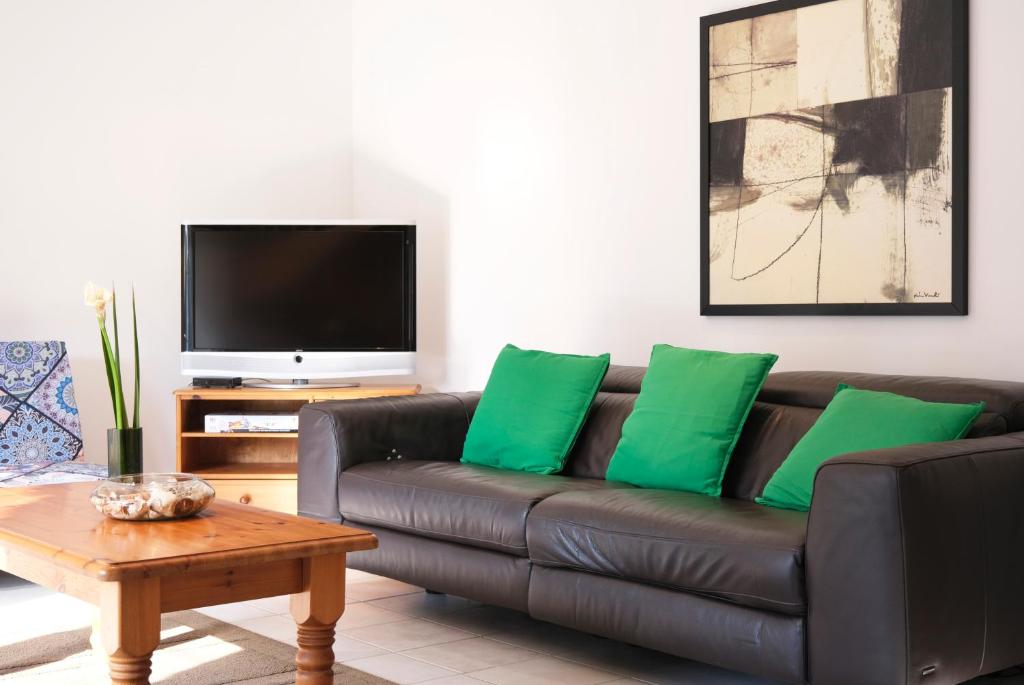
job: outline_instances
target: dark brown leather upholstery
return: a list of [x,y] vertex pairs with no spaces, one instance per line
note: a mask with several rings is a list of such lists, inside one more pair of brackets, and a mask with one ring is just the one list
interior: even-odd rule
[[[349,556],[352,566],[437,590],[520,610],[549,621],[784,682],[817,685],[950,685],[1024,661],[1024,431],[1024,383],[828,372],[784,372],[770,375],[749,417],[726,472],[722,500],[601,482],[643,379],[643,367],[611,367],[569,458],[564,476],[534,476],[463,465],[457,462],[479,394],[441,394],[313,404],[300,411],[299,508],[302,514],[363,526],[380,536],[380,549]],[[751,502],[832,397],[839,383],[947,402],[986,401],[988,409],[971,430],[973,439],[840,456],[819,468],[810,515],[764,508]]]
[[614,393],[639,394],[642,380],[646,372],[646,367],[639,367],[615,365],[611,365],[600,387],[601,392]]
[[806,524],[806,514],[769,508],[748,502],[674,491],[632,488],[610,492],[596,491],[566,492],[549,497],[535,507],[526,526],[530,559],[536,564],[583,570],[717,597],[737,604],[797,615],[805,613],[803,565]]
[[366,462],[383,461],[400,455],[409,460],[422,459],[448,461],[459,460],[471,416],[479,400],[479,393],[435,394],[373,398],[355,401],[322,402],[305,405],[300,412],[299,446],[298,485],[299,514],[336,522],[341,520],[338,495],[341,474],[350,467]]
[[808,530],[809,666],[811,682],[841,685],[881,685],[891,683],[953,684],[1024,661],[1024,496],[1024,432],[1006,436],[909,447],[847,455],[826,462],[817,473]]
[[534,505],[548,497],[567,490],[624,487],[607,481],[505,471],[485,466],[465,465],[457,462],[411,461],[396,458],[386,461],[356,465],[341,473],[341,516],[348,522],[378,526],[527,557],[526,532],[527,516]]
[[[534,566],[529,585],[529,614],[535,618],[695,660],[749,673],[783,683],[804,683],[804,669],[805,618],[760,611],[669,589],[573,571]],[[738,682],[735,674],[723,674],[720,683]]]
[[821,409],[779,405],[755,402],[729,462],[723,482],[723,496],[751,501],[761,495],[768,481],[803,435],[807,432],[821,414]]
[[626,419],[632,411],[636,395],[630,394],[599,392],[596,397],[586,421],[567,460],[565,472],[569,475],[586,478],[604,478],[610,461],[621,436],[622,426]]
[[400,532],[389,529],[360,524],[360,528],[375,534],[379,540],[378,548],[369,552],[349,555],[347,561],[349,567],[411,583],[437,591],[471,598],[478,601],[519,611],[527,612],[527,595],[530,576],[530,561],[525,558]]
[[1024,430],[1024,398],[1020,396],[1021,383],[1001,381],[943,377],[930,377],[874,374],[850,372],[799,371],[795,372],[781,372],[770,375],[759,396],[761,401],[785,405],[818,408],[824,408],[834,395],[838,384],[844,383],[858,388],[895,393],[933,402],[986,402],[986,415],[977,421],[969,437],[979,437]]

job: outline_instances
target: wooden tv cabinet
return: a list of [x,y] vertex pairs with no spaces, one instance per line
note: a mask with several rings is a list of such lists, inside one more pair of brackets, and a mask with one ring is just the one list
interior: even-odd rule
[[306,403],[333,400],[349,400],[385,396],[415,395],[420,391],[420,385],[373,386],[368,385],[348,388],[269,389],[253,388],[209,389],[188,387],[175,391],[177,455],[176,466],[178,471],[196,474],[210,482],[216,491],[218,499],[252,505],[294,515],[297,510],[298,433],[205,433],[204,418],[207,413],[228,412],[297,412]]

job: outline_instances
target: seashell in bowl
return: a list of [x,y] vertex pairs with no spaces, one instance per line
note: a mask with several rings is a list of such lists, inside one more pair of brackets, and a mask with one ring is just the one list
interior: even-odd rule
[[91,493],[90,501],[102,514],[118,520],[141,521],[163,520],[183,518],[199,513],[215,498],[215,491],[209,483],[192,474],[172,473],[156,473],[152,474],[131,474],[102,481]]

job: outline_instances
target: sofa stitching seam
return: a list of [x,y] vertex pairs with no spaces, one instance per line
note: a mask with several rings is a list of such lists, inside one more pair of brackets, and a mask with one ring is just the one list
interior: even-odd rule
[[463,411],[464,417],[466,421],[467,434],[469,429],[470,420],[468,408],[462,398],[452,393],[440,393],[453,399],[459,403]]
[[[989,606],[990,606],[989,579],[991,570],[990,557],[990,548],[989,544],[983,544],[982,566],[983,571],[981,575],[983,588],[983,623],[982,646],[977,669],[977,673],[982,673],[988,651],[990,615]],[[976,459],[970,458],[969,464],[977,493],[978,507],[983,530],[989,530],[984,483]]]
[[903,515],[903,503],[902,490],[899,472],[893,474],[897,501],[897,514],[899,522],[899,539],[902,580],[902,596],[904,644],[902,651],[903,657],[904,682],[910,682],[910,629],[909,622],[910,618],[908,588],[907,581],[906,536],[905,523]]
[[[1016,437],[1016,434],[1007,434],[1002,436],[990,436],[990,438],[976,438],[970,440],[983,439],[996,439],[1005,437],[1017,441],[1021,445],[1010,447],[1000,447],[996,448],[964,450],[940,456],[924,456],[909,462],[898,464],[889,464],[875,460],[859,459],[847,459],[840,457],[833,461],[827,461],[820,466],[817,473],[821,473],[827,468],[848,465],[860,465],[881,466],[896,469],[903,469],[924,464],[939,462],[951,459],[984,455],[1020,450],[1024,443],[1024,437]],[[895,450],[901,448],[890,448]]]
[[397,483],[394,481],[383,480],[366,476],[362,474],[353,473],[348,470],[344,472],[347,477],[356,477],[373,482],[386,485],[425,490],[445,494],[484,500],[500,502],[530,504],[535,503],[553,495],[547,495],[538,498],[519,500],[521,499],[508,499],[461,493],[454,493],[450,491],[427,487],[420,485],[405,483]]
[[656,581],[633,579],[623,574],[610,574],[598,571],[578,565],[534,556],[530,556],[531,561],[539,564],[572,569],[618,579],[633,581],[639,580],[643,583],[674,590],[699,594],[703,593],[733,597],[746,597],[761,600],[768,603],[797,607],[806,606],[806,602],[789,602],[770,598],[760,595],[715,589],[702,588],[664,583]]
[[1008,415],[1003,417],[1007,420],[1007,427],[1009,427],[1010,421],[1012,419],[1015,417],[1020,407],[1024,404],[1024,400],[1018,400],[1010,407]]
[[333,414],[310,403],[306,405],[309,411],[313,411],[321,414],[326,417],[330,423],[332,436],[335,448],[335,471],[339,478],[338,485],[333,488],[334,508],[338,509],[340,517],[340,476],[343,471],[341,467],[342,462],[340,441],[339,439],[337,423]]
[[552,518],[531,514],[530,520],[575,526],[613,535],[636,538],[656,540],[687,545],[721,545],[733,547],[752,547],[760,549],[791,552],[798,555],[802,558],[804,554],[804,549],[782,546],[761,545],[754,543],[734,543],[723,541],[700,541],[682,538],[677,538],[620,531],[594,526],[564,519]]
[[416,532],[427,533],[459,539],[470,540],[509,549],[524,550],[528,548],[525,545],[521,546],[497,542],[481,538],[440,531],[435,530],[423,527],[415,527],[397,523],[372,516],[357,513],[353,516],[351,513],[339,512],[349,520],[356,521],[360,519],[365,519],[386,527],[396,528],[400,530]]

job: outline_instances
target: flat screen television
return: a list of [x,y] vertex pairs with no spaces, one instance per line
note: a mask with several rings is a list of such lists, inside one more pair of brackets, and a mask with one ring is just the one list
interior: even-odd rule
[[309,380],[409,374],[415,372],[416,326],[415,287],[415,226],[408,224],[338,222],[318,224],[186,224],[181,226],[182,300],[181,371],[193,377],[237,377],[268,380],[289,379],[300,384]]

